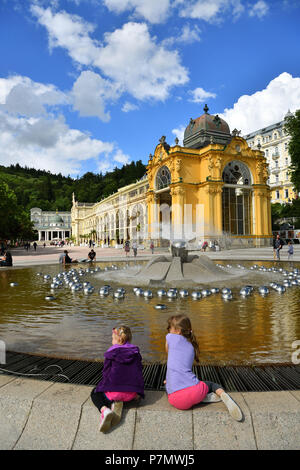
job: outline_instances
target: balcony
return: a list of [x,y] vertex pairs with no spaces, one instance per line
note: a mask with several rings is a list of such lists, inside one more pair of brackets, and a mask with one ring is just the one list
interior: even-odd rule
[[271,173],[274,174],[280,174],[278,173],[282,170],[281,169],[280,167],[275,167],[277,166],[271,168]]
[[272,159],[275,160],[277,160],[280,156],[279,152],[278,151],[274,151],[272,155]]
[[269,184],[270,188],[275,189],[277,187],[279,187],[283,185],[283,182],[284,181],[280,180],[276,182],[273,182]]

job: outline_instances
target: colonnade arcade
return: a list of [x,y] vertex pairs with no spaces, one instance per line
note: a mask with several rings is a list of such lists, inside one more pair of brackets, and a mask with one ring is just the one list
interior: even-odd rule
[[141,203],[126,207],[110,212],[103,212],[99,215],[96,214],[87,221],[84,231],[88,234],[92,234],[94,239],[99,242],[101,242],[105,245],[120,244],[127,240],[140,242],[145,239],[147,231],[147,208],[145,204]]

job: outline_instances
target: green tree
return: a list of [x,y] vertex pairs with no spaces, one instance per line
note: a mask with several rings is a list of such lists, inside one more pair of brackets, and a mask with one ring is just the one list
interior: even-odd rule
[[0,238],[2,239],[33,238],[33,225],[30,219],[29,213],[23,210],[18,204],[17,197],[13,190],[10,189],[6,182],[0,179],[0,211],[1,215],[0,228]]
[[290,135],[291,139],[288,148],[291,159],[291,181],[294,185],[295,190],[298,192],[300,191],[300,109],[295,112],[295,115],[289,115],[285,120],[284,130]]

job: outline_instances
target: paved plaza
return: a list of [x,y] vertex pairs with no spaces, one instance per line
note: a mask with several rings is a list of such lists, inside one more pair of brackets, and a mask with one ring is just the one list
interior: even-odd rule
[[[38,245],[36,252],[33,248],[27,251],[23,248],[12,249],[13,263],[14,267],[48,264],[58,264],[58,260],[61,253],[67,249],[71,258],[79,260],[83,259],[87,259],[90,248],[81,246],[66,246],[62,248],[53,246],[46,246]],[[247,261],[274,261],[272,247],[265,247],[261,248],[246,248],[227,250],[215,252],[206,250],[205,254],[214,260]],[[143,261],[151,259],[151,257],[163,254],[170,254],[168,249],[155,248],[153,256],[149,249],[142,250],[138,250],[138,256],[134,258],[132,250],[127,258],[123,249],[107,248],[96,247],[95,250],[97,255],[96,262],[107,261],[122,261],[131,260]],[[294,245],[294,250],[293,261],[300,261],[300,245]],[[288,261],[287,245],[282,248],[280,255],[281,261]],[[201,252],[194,251],[195,254],[200,254]]]
[[[292,391],[232,393],[232,397],[239,405],[243,413],[243,422],[236,422],[230,417],[223,403],[201,404],[188,411],[180,411],[173,408],[168,402],[165,392],[146,391],[145,399],[137,405],[125,404],[121,423],[106,434],[98,432],[99,414],[89,397],[92,387],[51,382],[0,374],[0,449],[68,449],[111,450],[181,450],[185,451],[208,450],[243,450],[300,449],[300,391]],[[34,265],[58,263],[58,257],[64,248],[38,246],[36,253],[32,249],[28,252],[20,248],[12,251],[15,267],[22,267]],[[244,249],[219,252],[205,252],[211,259],[228,260],[273,261],[273,249],[267,248]],[[124,251],[109,248],[95,248],[98,261],[127,260]],[[90,247],[67,247],[71,257],[79,259],[86,258]],[[157,249],[153,256],[149,250],[140,251],[137,259],[145,260],[164,252]],[[300,261],[300,246],[295,246],[294,261]],[[287,248],[283,247],[281,261],[287,261]]]

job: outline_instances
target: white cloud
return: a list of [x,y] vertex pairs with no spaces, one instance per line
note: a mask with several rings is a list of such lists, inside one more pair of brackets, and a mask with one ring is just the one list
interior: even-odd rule
[[122,111],[126,113],[132,111],[139,109],[137,105],[134,104],[129,102],[125,102],[122,108]]
[[169,95],[171,87],[185,84],[188,80],[187,70],[180,63],[180,59],[177,51],[168,51],[162,46],[156,44],[155,40],[151,38],[146,24],[131,23],[127,23],[120,29],[115,30],[114,33],[105,33],[105,46],[99,50],[98,58],[95,63],[103,72],[107,76],[117,83],[125,90],[137,99],[142,100],[148,99],[165,100]]
[[167,18],[171,6],[170,4],[170,0],[104,0],[104,3],[110,11],[117,13],[122,13],[129,10],[131,11],[133,10],[135,16],[143,18],[151,23],[160,23],[164,22]]
[[268,12],[269,11],[269,7],[267,3],[263,0],[258,0],[249,10],[249,15],[252,17],[256,16],[260,18],[264,17]]
[[200,35],[201,31],[199,27],[195,24],[192,28],[189,24],[185,24],[182,29],[178,35],[167,38],[163,41],[163,45],[168,46],[178,43],[179,44],[190,44],[192,43],[201,41],[201,37]]
[[74,84],[72,92],[73,104],[74,109],[78,111],[81,116],[96,116],[103,121],[106,122],[110,120],[110,114],[105,112],[105,108],[107,101],[113,100],[117,98],[119,94],[115,86],[109,81],[104,79],[99,75],[91,71],[83,71]]
[[225,109],[223,114],[219,114],[228,122],[231,130],[235,128],[242,131],[242,135],[252,132],[282,120],[289,108],[292,111],[300,108],[300,77],[293,77],[290,73],[284,72],[274,79],[270,81],[266,88],[251,95],[245,95],[241,96],[231,109]]
[[197,19],[212,23],[219,22],[224,19],[224,14],[227,13],[232,14],[234,19],[238,18],[244,10],[244,7],[241,0],[191,0],[187,3],[186,0],[175,0],[174,6],[177,6],[179,10],[179,16],[189,18]]
[[206,100],[210,98],[216,98],[216,94],[214,93],[208,92],[203,89],[204,88],[199,87],[197,88],[189,91],[189,94],[193,97],[188,101],[191,101],[195,103],[202,103]]
[[[129,161],[129,156],[124,154],[115,143],[107,142],[93,138],[87,133],[69,127],[59,107],[69,102],[69,98],[58,90],[52,85],[43,85],[32,81],[27,77],[15,76],[0,80],[0,164],[5,165],[18,164],[25,166],[48,170],[55,173],[69,174],[75,176],[81,172],[82,162],[93,159],[96,167],[103,158],[116,165]],[[47,107],[56,105],[56,109],[51,108],[51,113],[47,113]],[[26,95],[24,99],[21,92],[26,88]],[[21,99],[19,104],[17,98]]]
[[49,45],[50,49],[57,47],[61,47],[66,49],[73,60],[82,65],[88,65],[93,63],[97,56],[100,43],[95,40],[90,38],[90,34],[94,32],[96,26],[84,21],[80,16],[68,14],[64,11],[53,13],[50,8],[44,9],[36,5],[31,5],[31,11],[37,18],[39,23],[47,29],[49,36]]
[[17,76],[17,75],[4,79],[0,79],[0,108],[4,109],[9,112],[14,114],[18,114],[26,116],[41,115],[46,113],[47,108],[68,103],[68,96],[52,85],[34,82],[27,77]]
[[176,128],[172,130],[172,132],[179,140],[179,145],[183,145],[184,133],[186,126],[182,125],[178,128]]
[[165,49],[163,45],[156,44],[156,39],[152,38],[145,23],[137,23],[131,22],[123,25],[123,27],[105,35],[103,44],[89,37],[94,30],[94,26],[86,22],[78,16],[70,15],[65,12],[53,13],[49,8],[45,10],[37,6],[33,6],[32,11],[40,23],[48,30],[50,47],[61,47],[67,50],[71,58],[81,65],[86,65],[98,68],[104,76],[112,82],[112,87],[129,93],[137,99],[142,100],[150,99],[165,100],[169,95],[172,87],[185,84],[188,80],[188,72],[181,64],[178,52]]
[[124,154],[122,150],[118,149],[116,149],[115,153],[112,154],[108,156],[109,155],[104,155],[99,159],[98,164],[98,171],[103,173],[113,171],[115,167],[119,167],[121,165],[125,165],[130,163],[131,159],[129,155]]
[[130,157],[131,156],[124,154],[119,148],[115,154],[114,153],[113,159],[117,162],[122,164],[123,165],[130,163]]

